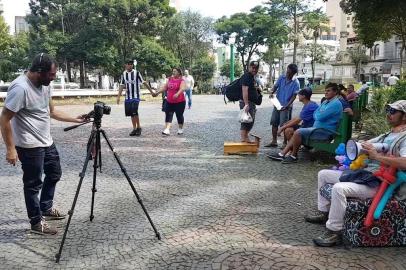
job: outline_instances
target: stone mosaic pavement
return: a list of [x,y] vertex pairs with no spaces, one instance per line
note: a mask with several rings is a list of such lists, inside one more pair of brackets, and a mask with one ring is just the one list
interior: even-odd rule
[[[103,173],[98,176],[95,210],[95,219],[89,223],[91,192],[91,168],[87,173],[72,221],[60,264],[54,264],[54,256],[59,246],[62,234],[52,237],[37,236],[29,233],[22,191],[21,168],[6,165],[4,144],[0,144],[0,157],[2,165],[0,173],[0,269],[208,269],[218,270],[239,269],[398,269],[406,269],[406,257],[402,248],[318,248],[313,246],[311,239],[323,232],[323,226],[307,224],[303,221],[303,213],[315,205],[316,172],[328,165],[319,162],[303,161],[294,165],[284,165],[268,160],[264,155],[268,150],[262,148],[259,156],[222,156],[222,145],[225,140],[238,139],[237,106],[231,103],[225,106],[220,96],[194,96],[194,107],[185,113],[186,122],[185,135],[179,136],[161,137],[163,116],[158,103],[143,103],[140,109],[143,131],[141,138],[129,137],[129,119],[124,118],[122,105],[112,107],[112,114],[103,118],[103,125],[129,173],[163,239],[158,241],[113,157],[103,142]],[[91,128],[85,126],[66,133],[62,131],[66,124],[53,121],[52,132],[62,159],[63,177],[57,188],[56,203],[59,208],[66,210],[70,208],[78,182],[78,174],[81,169],[85,154],[85,146]],[[268,100],[258,109],[255,133],[268,139],[270,131],[269,122],[271,107]],[[75,114],[89,111],[93,106],[65,106],[60,108]],[[63,231],[65,222],[52,222]],[[301,105],[296,104],[296,114]]]

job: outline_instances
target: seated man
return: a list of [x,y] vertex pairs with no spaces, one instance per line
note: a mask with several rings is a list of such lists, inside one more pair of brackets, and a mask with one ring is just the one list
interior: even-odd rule
[[[307,87],[298,92],[299,101],[303,103],[304,105],[300,113],[299,117],[294,118],[290,120],[281,126],[278,131],[278,135],[284,133],[284,141],[288,142],[293,135],[294,131],[300,128],[307,128],[312,127],[314,123],[314,119],[313,117],[314,111],[318,108],[318,104],[310,99],[312,95],[312,90]],[[283,148],[286,146],[285,144]]]
[[[342,237],[343,223],[348,197],[365,199],[371,198],[375,195],[379,182],[374,185],[359,184],[352,182],[340,182],[340,177],[343,172],[336,170],[321,170],[318,174],[318,212],[313,215],[307,215],[304,219],[308,222],[315,223],[326,224],[327,231],[323,235],[316,238],[312,241],[319,246],[333,246],[342,243]],[[380,163],[397,167],[399,170],[406,170],[406,142],[405,138],[406,124],[406,100],[399,100],[387,106],[387,120],[392,128],[391,132],[362,143],[362,147],[367,151],[370,162],[365,170],[373,172],[379,169]],[[387,155],[377,152],[372,144],[378,142],[383,142],[391,145],[393,149],[390,153],[392,155]],[[319,191],[321,187],[328,183],[334,184],[331,195],[331,201],[328,200],[321,196]]]
[[[342,105],[338,98],[339,94],[339,90],[337,84],[333,83],[326,84],[325,95],[326,98],[322,104],[318,107],[314,113],[314,119],[315,121],[312,127],[308,128],[300,128],[295,131],[292,138],[282,152],[270,155],[269,157],[274,160],[281,160],[283,164],[293,163],[297,162],[297,154],[300,146],[311,137],[311,139],[324,141],[330,139],[332,134],[336,131],[343,109]],[[288,155],[289,151],[291,155]]]
[[356,92],[358,95],[362,95],[364,93],[369,90],[369,87],[365,80],[363,82],[362,80],[362,85],[360,89]]

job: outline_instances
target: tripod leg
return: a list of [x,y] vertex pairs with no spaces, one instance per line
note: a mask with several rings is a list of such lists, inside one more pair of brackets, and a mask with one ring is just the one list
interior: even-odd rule
[[154,231],[156,236],[161,241],[161,237],[147,211],[142,201],[142,200],[138,194],[129,176],[118,155],[115,151],[113,147],[104,130],[100,130],[110,149],[112,151],[115,158],[127,180],[132,190],[136,197],[144,212]]
[[97,170],[99,165],[100,151],[100,132],[101,131],[97,130],[95,132],[95,142],[93,145],[94,148],[95,146],[95,151],[93,163],[93,176],[92,193],[91,208],[90,217],[89,217],[91,222],[94,218],[93,212],[94,208],[94,204],[95,194],[97,191],[96,186]]
[[83,180],[84,179],[89,160],[90,160],[92,151],[93,143],[94,145],[94,140],[95,132],[92,131],[92,132],[89,138],[90,146],[88,149],[87,155],[81,173],[79,174],[80,178],[79,181],[74,198],[71,208],[68,212],[69,216],[61,242],[58,253],[55,255],[56,259],[56,263],[59,263],[62,251],[69,227],[74,211],[75,207],[78,197]]

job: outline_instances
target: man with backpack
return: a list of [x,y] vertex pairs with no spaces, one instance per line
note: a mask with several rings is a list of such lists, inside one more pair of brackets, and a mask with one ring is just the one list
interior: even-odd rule
[[258,101],[258,92],[255,86],[256,86],[255,77],[258,72],[259,66],[259,61],[253,61],[249,63],[248,71],[240,78],[241,86],[242,96],[239,102],[240,109],[250,114],[253,120],[251,123],[241,123],[241,142],[250,142],[248,135],[254,124],[255,118],[256,108],[256,104]]

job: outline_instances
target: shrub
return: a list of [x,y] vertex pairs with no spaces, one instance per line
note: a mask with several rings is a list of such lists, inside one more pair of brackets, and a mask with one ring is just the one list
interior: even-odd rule
[[378,135],[387,132],[390,128],[386,120],[385,106],[398,100],[406,100],[406,81],[399,81],[395,86],[389,87],[375,88],[369,103],[367,107],[367,112],[362,115],[363,130],[372,135]]

